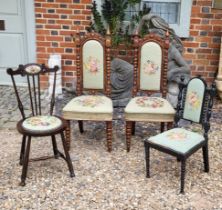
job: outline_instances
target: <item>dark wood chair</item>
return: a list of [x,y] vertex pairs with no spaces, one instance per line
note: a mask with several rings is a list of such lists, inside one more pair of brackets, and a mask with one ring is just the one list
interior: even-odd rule
[[[19,132],[23,135],[20,156],[20,163],[23,167],[22,170],[21,181],[21,185],[24,186],[27,174],[28,164],[30,160],[29,157],[31,143],[32,137],[40,137],[51,136],[54,155],[53,157],[56,158],[62,157],[67,163],[70,172],[70,176],[73,177],[75,176],[71,160],[68,151],[65,139],[64,132],[67,126],[66,121],[62,118],[58,116],[53,115],[53,111],[55,100],[56,74],[58,70],[57,66],[53,68],[48,68],[43,65],[33,63],[25,65],[19,65],[18,69],[14,70],[10,68],[6,71],[11,77],[15,92],[16,97],[18,102],[18,107],[20,111],[22,116],[22,120],[17,123],[17,128]],[[43,114],[42,106],[43,100],[41,95],[40,76],[43,75],[49,74],[49,73],[53,75],[54,80],[52,93],[50,99],[49,112],[48,116]],[[15,80],[20,76],[27,78],[27,90],[29,97],[25,101],[21,101],[21,94],[24,94],[18,90],[18,86]],[[56,134],[60,134],[61,137],[65,155],[58,150],[56,140]],[[27,117],[25,111],[27,103],[31,103],[30,104],[31,113]],[[47,159],[50,157],[43,157],[34,160],[40,160]]]
[[[161,133],[164,129],[164,123],[168,123],[168,129],[172,124],[174,117],[175,111],[171,104],[165,99],[167,92],[167,78],[168,60],[168,56],[169,40],[168,33],[166,33],[166,37],[162,38],[155,34],[149,34],[142,38],[140,38],[136,34],[134,37],[134,80],[132,98],[127,105],[125,109],[126,133],[126,139],[127,151],[130,152],[131,135],[135,133],[135,122],[157,122],[161,123]],[[155,93],[163,96],[154,97],[150,95]]]
[[[202,147],[204,166],[204,171],[209,173],[208,146],[208,132],[210,128],[210,120],[213,103],[213,98],[215,95],[215,85],[208,89],[204,80],[198,77],[194,77],[196,78],[191,79],[187,85],[179,85],[180,93],[179,91],[177,110],[175,117],[175,124],[174,128],[152,137],[145,139],[144,143],[145,147],[146,171],[146,176],[150,178],[150,148],[153,148],[165,153],[172,155],[176,157],[178,161],[181,161],[181,182],[180,193],[184,193],[185,176],[186,162],[187,158],[189,157],[198,150]],[[203,133],[202,134],[178,127],[180,119],[186,120],[195,123],[201,124],[203,129]]]
[[[76,47],[77,58],[76,62],[77,68],[77,96],[69,102],[63,109],[63,117],[68,121],[68,126],[66,134],[69,143],[70,145],[70,120],[77,120],[79,125],[80,132],[83,133],[83,121],[102,121],[106,122],[107,142],[108,151],[110,152],[112,149],[112,122],[113,108],[112,101],[109,97],[111,93],[110,80],[110,55],[111,39],[109,33],[104,37],[96,33],[93,32],[85,34],[84,36],[77,35],[75,39]],[[83,95],[83,91],[87,91],[87,94]]]

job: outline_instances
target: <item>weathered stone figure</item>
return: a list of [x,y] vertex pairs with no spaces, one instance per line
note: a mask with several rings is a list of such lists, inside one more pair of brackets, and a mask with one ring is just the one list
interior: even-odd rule
[[123,60],[118,58],[114,58],[111,63],[111,76],[112,96],[113,104],[116,108],[116,106],[125,106],[128,102],[131,97],[131,90],[133,86],[133,65]]
[[[143,17],[139,25],[137,30],[140,31],[144,23],[148,24],[149,32],[152,33],[156,33],[161,36],[165,36],[167,30],[169,31],[170,37],[170,44],[168,56],[168,95],[167,97],[174,107],[177,103],[177,96],[179,91],[178,88],[178,83],[181,82],[181,77],[185,78],[184,79],[184,83],[187,83],[190,77],[190,69],[188,65],[182,56],[183,48],[182,42],[179,37],[175,34],[174,30],[169,27],[168,23],[165,22],[165,20],[158,16],[150,14]],[[125,61],[118,59],[113,59],[111,66],[112,75],[111,79],[112,91],[112,98],[114,101],[114,106],[121,106],[126,105],[128,101],[131,96],[131,89],[133,85],[133,66]]]

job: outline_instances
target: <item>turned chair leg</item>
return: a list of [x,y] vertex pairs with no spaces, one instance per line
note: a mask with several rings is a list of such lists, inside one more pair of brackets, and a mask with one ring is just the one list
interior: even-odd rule
[[108,121],[106,122],[106,126],[107,140],[107,144],[108,152],[111,152],[112,150],[112,121]]
[[79,130],[81,134],[84,133],[83,125],[83,121],[78,120]]
[[22,165],[23,165],[24,157],[26,142],[26,137],[27,136],[23,135],[21,148],[20,155],[20,159],[19,164]]
[[67,126],[65,130],[66,143],[68,151],[70,150],[71,138],[71,129],[70,120],[66,120],[67,124]]
[[183,160],[181,162],[181,184],[180,193],[184,194],[184,190],[185,180],[185,174],[186,166],[186,162],[187,161]]
[[206,145],[202,147],[203,158],[204,164],[204,170],[205,172],[209,172],[209,164],[208,149],[208,144],[206,144]]
[[65,154],[66,157],[66,161],[69,169],[70,175],[70,177],[75,177],[74,171],[70,156],[68,150],[64,134],[65,133],[61,132],[61,137],[62,141]]
[[132,122],[132,135],[135,135],[135,130],[136,122]]
[[127,152],[131,151],[130,150],[131,141],[132,129],[132,122],[130,121],[126,121],[126,142]]
[[51,136],[52,142],[54,155],[55,159],[58,159],[59,158],[59,154],[56,141],[55,135],[53,135]]
[[145,142],[144,143],[145,150],[145,154],[146,168],[146,177],[149,178],[150,178],[150,149],[149,145]]
[[169,130],[173,128],[173,122],[167,122],[167,130]]
[[165,128],[164,130],[165,126],[165,124],[166,123],[162,122],[160,124],[160,131],[161,133],[164,132]]
[[27,174],[28,167],[29,157],[31,142],[31,136],[28,136],[28,140],[27,145],[25,151],[25,155],[23,163],[22,173],[21,177],[21,181],[20,185],[23,186],[25,186],[25,182]]

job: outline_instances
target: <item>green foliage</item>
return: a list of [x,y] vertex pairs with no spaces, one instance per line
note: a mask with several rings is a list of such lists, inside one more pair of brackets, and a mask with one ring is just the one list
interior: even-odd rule
[[134,5],[142,2],[140,1],[142,0],[128,0],[129,5],[133,6]]
[[91,24],[91,29],[98,32],[99,33],[104,35],[106,31],[103,23],[102,18],[99,12],[98,12],[96,3],[94,0],[91,10],[93,15],[94,21],[95,22]]
[[[148,14],[150,10],[150,9],[145,8],[144,7],[142,11],[139,11],[137,15],[132,16],[132,20],[131,20],[129,25],[124,27],[125,16],[125,12],[130,5],[133,9],[136,4],[138,4],[142,1],[140,0],[105,0],[105,1],[102,5],[102,18],[101,16],[97,9],[97,6],[95,1],[93,2],[92,9],[93,18],[94,22],[91,26],[92,29],[102,34],[105,34],[105,26],[109,27],[111,33],[112,43],[113,46],[118,46],[119,44],[125,42],[128,46],[130,43],[131,37],[130,32],[133,31],[138,24],[144,14]],[[146,33],[147,30],[145,24],[143,30],[142,28],[142,33]]]
[[[144,15],[148,14],[150,12],[151,8],[147,8],[145,4],[144,3],[143,10],[139,11],[138,14],[136,14],[132,16],[131,25],[132,28],[135,28],[136,24],[137,26],[138,24]],[[148,33],[148,25],[147,21],[145,21],[142,26],[140,33],[141,36],[143,36]]]

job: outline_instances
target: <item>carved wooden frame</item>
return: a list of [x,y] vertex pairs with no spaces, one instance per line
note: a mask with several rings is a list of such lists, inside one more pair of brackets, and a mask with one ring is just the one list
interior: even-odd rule
[[90,32],[82,36],[78,33],[77,34],[76,43],[77,61],[76,59],[77,73],[77,94],[78,96],[82,95],[83,90],[89,91],[90,94],[94,94],[99,91],[101,91],[101,89],[89,89],[83,88],[83,57],[82,52],[83,54],[83,48],[84,44],[88,41],[93,40],[97,41],[102,45],[104,54],[104,86],[103,91],[105,95],[110,96],[111,92],[110,79],[110,67],[111,65],[110,56],[111,38],[109,34],[106,35],[105,38],[99,34],[94,32]]
[[[138,34],[135,35],[133,39],[134,47],[134,75],[133,92],[132,94],[134,98],[137,94],[137,93],[141,91],[146,93],[149,95],[153,93],[159,92],[163,94],[161,95],[166,98],[167,90],[167,79],[168,59],[169,40],[169,36],[167,31],[165,39],[157,35],[152,33],[147,35],[142,38],[139,38]],[[160,91],[156,90],[141,90],[140,87],[140,65],[141,65],[139,61],[141,56],[141,49],[143,45],[148,42],[153,42],[157,43],[160,47],[162,51],[161,73]]]

